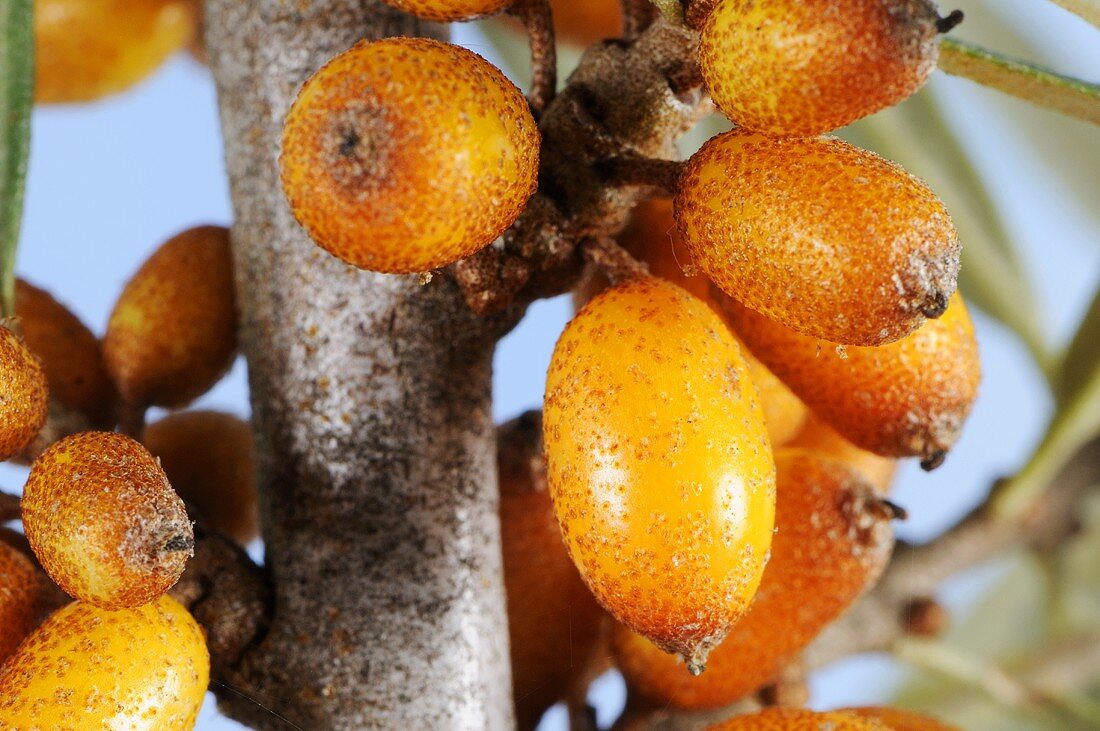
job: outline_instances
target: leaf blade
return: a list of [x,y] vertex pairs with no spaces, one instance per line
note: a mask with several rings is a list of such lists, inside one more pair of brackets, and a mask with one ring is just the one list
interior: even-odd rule
[[34,59],[33,0],[5,0],[0,5],[0,316],[14,315],[14,262],[21,224],[30,136],[30,119],[34,94]]

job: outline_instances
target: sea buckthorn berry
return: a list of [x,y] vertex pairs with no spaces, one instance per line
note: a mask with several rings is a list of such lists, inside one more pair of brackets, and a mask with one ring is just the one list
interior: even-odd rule
[[810,415],[796,435],[786,446],[805,449],[822,455],[842,463],[856,471],[882,494],[888,493],[897,469],[897,460],[881,456],[857,447],[818,417]]
[[705,304],[670,282],[647,276],[622,283],[597,296],[570,322],[555,347],[547,379],[544,429],[551,496],[567,548],[590,589],[612,616],[669,652],[679,653],[699,672],[709,650],[723,638],[754,596],[771,541],[775,497],[772,453],[749,370],[726,326]]
[[615,0],[550,0],[556,36],[569,44],[585,47],[602,39],[619,37],[622,33],[622,3]]
[[825,341],[796,333],[734,301],[726,300],[726,312],[748,345],[805,402],[816,415],[857,446],[883,456],[899,457],[918,456],[928,461],[942,456],[955,442],[976,397],[980,376],[979,353],[972,326],[962,297],[956,293],[943,317],[926,322],[919,330],[900,341],[880,347],[838,347]]
[[92,428],[111,428],[114,424],[117,395],[104,363],[100,341],[75,314],[45,291],[22,280],[17,280],[15,306],[22,334],[28,346],[40,360],[48,385],[50,397],[64,407],[81,414]]
[[938,13],[929,0],[720,0],[706,16],[700,31],[699,61],[705,84],[717,107],[737,126],[777,136],[810,136],[836,129],[872,113],[897,104],[921,87],[936,66],[938,55]]
[[305,83],[286,118],[280,159],[283,188],[296,218],[319,245],[347,263],[364,269],[390,273],[426,272],[469,256],[491,242],[516,220],[537,185],[540,135],[523,94],[495,66],[471,51],[438,41],[416,38],[392,38],[373,42],[364,41],[330,61]]
[[24,529],[32,548],[48,574],[65,591],[77,599],[109,609],[138,606],[156,599],[177,581],[193,549],[194,536],[181,498],[173,491],[155,458],[139,442],[117,433],[87,432],[59,440],[34,461],[22,497]]
[[35,92],[36,101],[49,103],[90,101],[128,88],[150,74],[169,56],[184,47],[193,36],[197,22],[194,0],[35,0],[36,83]]
[[41,364],[22,339],[8,328],[0,324],[0,460],[5,460],[20,452],[32,441],[45,421],[48,403],[47,382]]
[[833,138],[777,140],[735,130],[712,138],[687,162],[675,203],[676,218],[694,263],[725,292],[750,307],[798,331],[838,343],[875,346],[897,340],[920,326],[926,318],[939,316],[956,287],[960,250],[955,229],[941,202],[923,183],[888,161]]
[[231,366],[237,348],[235,297],[228,229],[218,226],[202,226],[182,232],[161,245],[126,284],[110,317],[103,343],[106,365],[125,402],[133,406],[182,407],[211,388]]
[[660,704],[689,709],[718,708],[747,696],[778,677],[784,667],[877,578],[888,561],[894,541],[887,514],[878,509],[879,499],[873,488],[849,467],[807,451],[783,448],[776,452],[777,482],[776,533],[760,587],[748,611],[709,656],[707,672],[693,678],[679,660],[668,655],[643,638],[621,626],[614,628],[612,642],[618,665],[631,691]]
[[39,608],[39,572],[31,561],[16,548],[4,542],[0,542],[0,665],[13,652],[18,644],[33,628]]
[[193,728],[209,681],[209,657],[201,628],[182,605],[166,595],[153,603],[138,608],[110,611],[77,601],[61,609],[32,632],[0,670],[0,727],[15,729],[155,729],[159,731],[188,731]]
[[578,675],[582,675],[592,659],[606,617],[581,579],[564,546],[547,489],[542,446],[542,426],[539,412],[530,412],[501,426],[498,432],[498,462],[500,486],[500,511],[515,707],[520,728],[534,729],[546,709],[566,696]]
[[513,0],[383,0],[389,5],[417,17],[425,19],[446,22],[467,20],[496,13],[512,5]]
[[[627,226],[620,234],[619,241],[628,251],[647,263],[652,274],[677,284],[704,302],[725,319],[719,302],[726,296],[714,287],[706,276],[685,274],[684,267],[689,265],[691,258],[676,227],[671,199],[650,199],[636,207]],[[741,344],[738,337],[738,342],[758,391],[771,443],[774,448],[787,442],[796,434],[806,416],[807,409],[791,391]]]
[[160,462],[173,488],[185,502],[195,508],[206,526],[223,533],[242,544],[246,544],[258,535],[258,514],[252,432],[248,423],[231,414],[212,411],[191,411],[170,414],[146,428],[142,442]]
[[893,731],[888,725],[876,719],[861,717],[850,713],[837,711],[827,712],[817,712],[803,709],[783,708],[770,708],[756,713],[737,716],[716,725],[709,727],[708,731]]
[[843,708],[844,712],[863,718],[872,718],[884,722],[893,731],[960,731],[957,727],[946,724],[934,718],[906,710],[885,707]]

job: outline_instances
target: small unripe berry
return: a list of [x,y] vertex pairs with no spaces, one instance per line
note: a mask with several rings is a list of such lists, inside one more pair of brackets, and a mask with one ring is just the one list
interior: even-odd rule
[[899,457],[918,456],[927,460],[942,456],[955,443],[976,397],[980,376],[980,360],[972,326],[962,296],[955,294],[942,318],[927,321],[919,330],[897,342],[877,347],[837,346],[793,331],[728,298],[725,303],[726,312],[753,352],[772,369],[824,421],[857,446],[883,456]]
[[147,427],[142,442],[159,461],[176,493],[188,504],[195,508],[206,526],[223,533],[242,544],[246,544],[258,535],[258,514],[252,432],[248,423],[231,414],[210,411],[174,412]]
[[125,286],[111,314],[103,343],[105,361],[124,401],[131,406],[182,407],[211,388],[231,366],[237,348],[235,297],[228,229],[218,226],[202,226],[182,232],[164,243],[151,255]]
[[818,417],[811,414],[802,427],[786,446],[805,449],[837,461],[853,469],[864,478],[882,494],[888,493],[897,469],[897,461],[857,447]]
[[663,706],[694,709],[721,707],[747,696],[778,677],[783,668],[878,577],[888,561],[894,543],[887,515],[878,509],[879,499],[872,487],[850,468],[810,452],[784,448],[776,452],[777,482],[776,532],[761,584],[749,610],[710,655],[706,673],[692,678],[682,663],[622,626],[615,628],[612,639],[618,665],[632,691]]
[[891,162],[832,138],[776,140],[735,130],[710,139],[687,163],[675,202],[676,217],[694,263],[728,295],[799,332],[843,344],[879,345],[899,339],[942,312],[957,283],[960,250],[955,229],[941,202],[924,184]]
[[4,542],[0,542],[0,666],[33,627],[40,607],[39,572],[31,561],[16,548]]
[[946,724],[934,718],[906,710],[884,707],[843,708],[844,712],[863,718],[873,718],[887,724],[892,731],[960,731],[957,727]]
[[61,609],[30,634],[0,671],[0,729],[143,729],[161,731],[188,731],[193,728],[209,681],[209,657],[201,628],[182,605],[167,596],[134,610],[110,611],[77,601]]
[[890,726],[876,719],[861,717],[851,713],[837,711],[823,712],[790,708],[770,708],[756,713],[736,716],[726,721],[710,727],[707,731],[893,731]]
[[36,84],[35,101],[49,103],[90,101],[128,88],[154,71],[164,60],[184,46],[194,34],[197,22],[194,0],[35,0]]
[[921,87],[935,68],[938,56],[938,13],[929,0],[720,0],[707,15],[701,27],[699,57],[705,83],[717,107],[737,126],[777,136],[812,136],[838,128],[876,111],[898,104]]
[[556,345],[547,379],[544,424],[550,490],[566,546],[590,589],[614,617],[668,651],[679,653],[698,671],[706,655],[744,612],[756,591],[771,540],[775,500],[773,459],[756,391],[737,344],[722,321],[705,304],[670,282],[647,277],[626,281],[597,296],[570,322]]
[[282,184],[294,214],[316,243],[345,262],[372,271],[393,273],[426,272],[469,256],[497,238],[517,218],[537,185],[540,135],[523,94],[492,64],[471,51],[449,44],[421,38],[392,38],[373,42],[363,41],[330,61],[305,83],[286,118],[280,159]]
[[24,529],[32,548],[47,573],[64,590],[77,599],[109,609],[138,606],[156,599],[179,579],[195,540],[182,500],[173,491],[155,458],[137,442],[118,433],[86,432],[57,441],[35,460],[26,484],[22,501]]
[[48,402],[47,381],[39,360],[35,357],[21,338],[2,324],[0,324],[0,460],[5,460],[20,452],[34,439],[46,418]]

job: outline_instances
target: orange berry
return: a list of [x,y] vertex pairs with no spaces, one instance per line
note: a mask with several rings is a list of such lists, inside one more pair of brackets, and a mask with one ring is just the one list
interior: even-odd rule
[[855,446],[818,417],[810,415],[796,435],[786,446],[806,449],[842,463],[856,471],[882,494],[888,493],[897,468],[896,460],[878,455]]
[[501,499],[500,512],[515,706],[520,728],[534,728],[547,708],[565,697],[576,677],[584,672],[599,641],[605,615],[581,579],[564,546],[547,489],[541,437],[542,424],[538,412],[530,412],[500,427],[498,431],[498,461]]
[[697,669],[746,608],[756,590],[771,541],[774,509],[774,466],[762,414],[748,368],[726,326],[705,304],[665,280],[647,277],[624,282],[597,296],[570,322],[555,347],[547,379],[544,424],[550,490],[566,546],[590,589],[614,617],[668,651],[681,654]]
[[482,16],[494,14],[512,5],[513,0],[383,0],[389,5],[403,11],[420,18],[444,22],[468,20]]
[[364,41],[329,62],[304,84],[286,119],[280,161],[283,187],[296,218],[321,247],[348,263],[361,268],[388,273],[425,272],[469,256],[490,243],[517,219],[536,187],[540,136],[523,94],[492,64],[471,51],[438,41],[416,38],[392,38],[373,42]]
[[36,84],[35,93],[36,101],[49,103],[90,101],[128,88],[150,74],[169,56],[184,47],[194,34],[197,22],[193,0],[35,0]]
[[950,449],[955,442],[977,394],[980,377],[979,353],[971,322],[961,295],[955,295],[943,317],[926,322],[919,330],[898,342],[878,347],[837,347],[830,343],[794,332],[729,299],[725,302],[727,314],[749,346],[824,421],[857,446],[883,456],[935,458]]
[[108,609],[138,606],[156,599],[177,581],[193,548],[194,536],[182,500],[173,491],[155,458],[136,441],[118,433],[87,432],[58,440],[35,460],[24,489],[22,504],[24,529],[31,546],[49,576],[64,590],[77,599]]
[[873,488],[848,467],[810,452],[784,448],[776,452],[777,481],[776,532],[761,584],[749,610],[710,654],[706,673],[693,678],[679,660],[664,653],[648,641],[620,626],[613,630],[612,643],[618,665],[631,690],[659,704],[692,709],[720,707],[747,696],[775,679],[789,662],[876,580],[889,559],[894,540],[887,517],[877,509],[878,499]]
[[142,442],[159,461],[174,489],[186,503],[194,507],[207,526],[225,534],[244,545],[258,535],[258,513],[253,454],[253,439],[250,425],[234,415],[212,411],[194,411],[170,414],[146,428]]
[[885,707],[844,708],[844,712],[863,718],[872,718],[881,721],[889,726],[892,731],[960,731],[955,727],[944,723],[934,718],[910,711]]
[[890,727],[880,721],[870,718],[863,718],[854,714],[836,711],[828,712],[817,712],[803,709],[783,708],[770,708],[756,713],[738,716],[713,726],[709,727],[708,731],[893,731]]
[[20,452],[34,439],[46,418],[48,401],[47,382],[41,364],[21,338],[0,323],[0,460],[5,460]]
[[202,630],[185,608],[167,595],[152,603],[138,608],[110,611],[77,601],[57,611],[25,640],[0,671],[0,729],[155,729],[159,731],[188,731],[193,728],[209,681],[209,658]]
[[0,540],[0,665],[11,654],[26,635],[33,629],[39,607],[39,574],[33,563],[16,548]]
[[618,0],[550,0],[556,34],[559,39],[574,45],[586,46],[606,38],[616,38],[622,35],[622,3]]
[[202,226],[182,232],[160,246],[127,283],[112,312],[103,343],[105,362],[125,402],[131,405],[181,407],[209,390],[231,366],[237,348],[235,297],[228,229],[218,226]]
[[75,314],[45,291],[22,280],[17,280],[15,306],[22,334],[28,346],[40,360],[48,384],[50,396],[63,406],[77,412],[86,418],[90,427],[107,428],[114,426],[117,395],[106,369],[99,340]]
[[[691,258],[676,227],[671,199],[650,199],[636,207],[627,226],[620,234],[619,241],[633,255],[647,263],[652,274],[673,282],[704,302],[725,320],[719,301],[726,296],[703,275],[688,276],[682,268],[689,265]],[[787,387],[744,347],[733,331],[748,366],[754,383],[757,387],[772,447],[779,446],[790,440],[799,429],[807,413],[806,407]]]
[[675,203],[676,217],[694,263],[730,296],[797,331],[835,342],[859,345],[879,345],[899,339],[942,311],[956,286],[960,250],[954,226],[942,204],[924,184],[892,163],[833,138],[777,140],[735,130],[712,138],[687,162]]
[[927,0],[719,0],[705,17],[700,32],[699,61],[705,84],[718,108],[737,126],[777,136],[812,136],[838,128],[872,113],[897,104],[921,87],[935,68],[939,53],[936,6]]

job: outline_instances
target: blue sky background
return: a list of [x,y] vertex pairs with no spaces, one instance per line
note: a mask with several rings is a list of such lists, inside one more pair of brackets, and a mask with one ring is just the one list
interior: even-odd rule
[[[18,267],[22,276],[56,294],[101,334],[114,300],[124,283],[153,248],[177,231],[203,222],[229,223],[231,218],[212,82],[206,69],[182,53],[136,89],[92,105],[46,107],[35,112],[26,214]],[[958,79],[936,78],[934,88],[949,103],[951,119],[978,162],[1010,229],[1032,270],[1044,304],[1051,339],[1062,342],[1070,333],[1100,278],[1100,255],[1095,208],[1091,213],[1061,186],[1058,174],[1046,165],[1074,167],[1086,180],[1100,181],[1100,144],[1066,154],[1063,159],[1042,158],[1012,124],[995,118],[1006,107],[995,105],[995,94]],[[911,520],[898,528],[899,536],[917,541],[930,538],[979,501],[993,479],[1018,468],[1041,432],[1051,406],[1024,350],[1002,328],[979,314],[976,318],[984,365],[982,393],[963,437],[944,467],[929,476],[910,464],[901,471],[895,499],[910,510]],[[495,415],[502,420],[540,404],[544,377],[553,344],[571,311],[567,300],[560,298],[534,305],[521,325],[501,343],[495,363]],[[1002,12],[1047,52],[1049,61],[1061,71],[1096,80],[1100,66],[1100,36],[1085,23],[1041,0],[1002,0]],[[875,701],[888,694],[901,671],[886,658],[854,658],[820,673],[813,684],[815,707]],[[198,403],[203,406],[248,414],[244,364],[238,363],[228,378]],[[995,573],[987,568],[953,581],[944,593],[949,605],[958,606],[975,596]],[[607,718],[622,704],[623,690],[617,678],[606,677],[597,684],[593,696]],[[205,730],[242,728],[218,716],[208,701],[197,728]],[[458,29],[455,39],[488,56],[491,50],[473,27]],[[0,486],[20,486],[25,471],[0,465]],[[1013,101],[1008,108],[1013,115],[1046,115]],[[550,715],[543,728],[564,728],[564,714]],[[1100,186],[1089,192],[1095,202]]]

